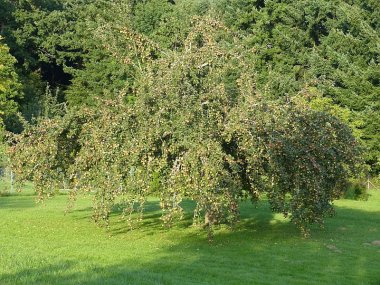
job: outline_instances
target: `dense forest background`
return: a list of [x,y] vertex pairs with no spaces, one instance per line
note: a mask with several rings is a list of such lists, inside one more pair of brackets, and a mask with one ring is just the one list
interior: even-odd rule
[[[41,118],[60,116],[67,109],[86,107],[95,109],[102,103],[101,99],[114,98],[123,93],[130,100],[134,100],[135,75],[144,63],[141,59],[144,53],[151,58],[159,58],[165,54],[184,49],[186,39],[194,24],[194,19],[205,17],[216,19],[225,25],[245,49],[251,53],[252,69],[257,90],[266,97],[290,99],[300,94],[307,94],[308,102],[312,108],[331,113],[350,126],[363,147],[366,164],[373,175],[380,173],[380,2],[376,0],[304,0],[300,1],[284,0],[224,0],[220,1],[206,0],[145,0],[107,0],[0,0],[0,113],[3,129],[19,134],[28,124],[33,124]],[[232,69],[223,79],[232,94],[235,87],[234,82],[238,77],[237,70]],[[126,53],[135,64],[124,64]]]

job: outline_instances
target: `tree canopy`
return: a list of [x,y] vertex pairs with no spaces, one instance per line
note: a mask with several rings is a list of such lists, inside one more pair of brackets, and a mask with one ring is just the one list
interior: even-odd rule
[[307,97],[302,96],[287,100],[269,98],[257,90],[252,72],[254,64],[252,50],[245,47],[240,37],[219,22],[209,17],[195,17],[181,49],[159,53],[153,44],[139,35],[124,30],[125,43],[144,43],[144,48],[137,58],[135,53],[124,52],[115,55],[128,65],[140,64],[141,68],[136,72],[131,94],[127,97],[122,91],[116,99],[104,99],[96,109],[89,107],[73,109],[64,116],[42,120],[40,124],[31,127],[17,137],[17,143],[12,149],[12,161],[19,180],[32,179],[41,198],[50,197],[64,180],[75,190],[71,192],[74,199],[81,192],[95,191],[94,217],[96,221],[107,224],[112,207],[116,204],[123,208],[123,214],[130,214],[137,210],[143,213],[145,200],[152,194],[160,197],[164,224],[171,225],[182,213],[181,203],[183,199],[195,200],[194,223],[203,218],[211,236],[214,224],[227,222],[233,225],[238,219],[239,201],[246,198],[256,202],[262,195],[267,195],[273,210],[288,216],[306,235],[312,223],[323,224],[324,217],[333,214],[332,201],[340,196],[348,176],[352,174],[357,162],[359,149],[350,129],[336,118],[324,112],[312,110],[307,103]]

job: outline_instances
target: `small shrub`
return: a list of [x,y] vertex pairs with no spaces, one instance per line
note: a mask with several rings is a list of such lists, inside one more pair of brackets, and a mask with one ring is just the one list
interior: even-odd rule
[[366,188],[364,184],[359,182],[350,182],[345,193],[344,192],[344,197],[345,199],[362,200],[368,200],[368,196],[369,196],[366,190]]

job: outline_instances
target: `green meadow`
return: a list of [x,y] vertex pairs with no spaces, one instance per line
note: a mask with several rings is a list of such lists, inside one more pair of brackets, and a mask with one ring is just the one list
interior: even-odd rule
[[121,220],[118,215],[112,216],[110,229],[99,228],[91,220],[91,197],[86,197],[78,200],[73,208],[67,213],[67,195],[59,195],[43,204],[36,204],[34,194],[30,188],[22,193],[0,197],[0,284],[167,284],[380,284],[380,207],[380,191],[370,189],[368,201],[342,200],[336,201],[337,216],[327,220],[324,230],[318,227],[313,228],[311,238],[303,239],[299,232],[288,220],[270,212],[267,202],[263,201],[255,206],[248,203],[241,205],[241,219],[234,231],[224,226],[216,230],[214,241],[210,244],[204,231],[192,225],[191,212],[192,204],[186,201],[183,206],[187,211],[184,219],[169,230],[161,226],[158,200],[152,199],[148,202],[146,214],[139,228],[130,230],[125,220]]

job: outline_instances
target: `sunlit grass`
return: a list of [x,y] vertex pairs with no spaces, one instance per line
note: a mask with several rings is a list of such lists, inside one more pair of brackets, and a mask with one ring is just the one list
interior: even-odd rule
[[[289,221],[271,213],[265,201],[255,207],[249,204],[243,204],[241,221],[233,232],[224,226],[217,230],[213,244],[207,243],[207,234],[197,227],[191,227],[191,212],[187,214],[185,220],[168,230],[161,226],[158,202],[153,199],[148,203],[148,211],[141,227],[130,232],[127,222],[113,216],[110,230],[99,228],[91,221],[91,199],[80,199],[70,213],[66,215],[67,197],[61,194],[43,205],[36,205],[30,189],[26,193],[0,197],[0,284],[380,284],[380,246],[372,245],[373,241],[380,240],[380,191],[371,190],[369,201],[340,200],[336,202],[337,216],[327,221],[324,229],[313,227],[311,239],[303,239],[298,231]],[[184,208],[191,209],[193,204],[187,201]]]

